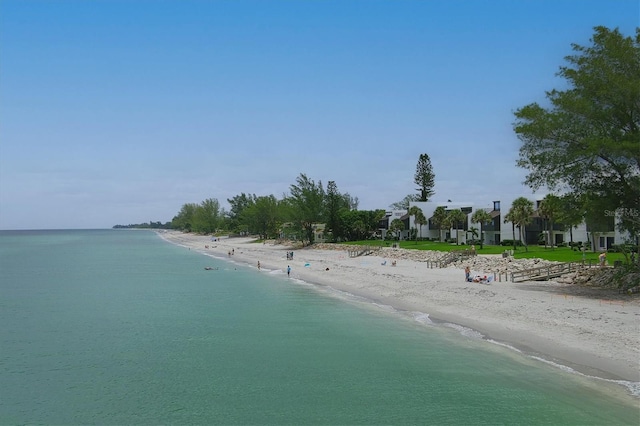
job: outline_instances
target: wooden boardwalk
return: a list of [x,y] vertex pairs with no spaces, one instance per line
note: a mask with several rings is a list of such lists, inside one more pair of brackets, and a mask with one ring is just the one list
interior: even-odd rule
[[570,273],[582,270],[596,265],[596,264],[581,262],[567,262],[565,263],[561,263],[545,266],[532,268],[514,272],[511,273],[511,282],[534,281],[548,280],[554,278]]
[[359,246],[356,248],[351,249],[351,248],[347,250],[349,257],[358,257],[364,255],[370,255],[376,253],[380,251],[380,247],[374,247],[370,246],[366,245],[368,246]]
[[442,268],[453,262],[458,261],[465,260],[472,257],[476,256],[478,254],[474,250],[468,249],[463,250],[454,250],[448,253],[437,261],[438,267]]

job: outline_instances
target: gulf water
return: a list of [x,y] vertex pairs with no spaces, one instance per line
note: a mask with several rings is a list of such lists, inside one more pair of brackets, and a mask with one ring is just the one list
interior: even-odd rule
[[636,425],[640,423],[639,400],[617,383],[584,377],[475,337],[454,327],[435,326],[423,316],[400,313],[339,292],[286,278],[286,273],[261,271],[167,243],[152,231],[0,231],[0,424],[431,424]]

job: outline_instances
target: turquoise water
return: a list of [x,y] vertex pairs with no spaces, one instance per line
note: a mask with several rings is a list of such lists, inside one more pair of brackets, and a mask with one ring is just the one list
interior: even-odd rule
[[[354,298],[286,278],[283,274],[261,272],[166,243],[151,231],[17,231],[0,233],[0,424],[490,424],[611,425],[640,423],[638,400],[626,395],[624,387],[575,375],[479,339],[470,338],[449,327],[435,326]],[[205,265],[219,268],[211,271],[204,270]]]

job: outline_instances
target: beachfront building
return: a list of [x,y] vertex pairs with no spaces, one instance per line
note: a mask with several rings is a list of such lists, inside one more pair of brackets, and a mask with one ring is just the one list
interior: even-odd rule
[[385,212],[385,216],[380,220],[378,228],[378,232],[377,237],[380,237],[382,239],[386,239],[387,235],[390,231],[393,220],[398,219],[402,220],[405,225],[405,229],[400,234],[400,239],[406,239],[408,235],[409,229],[409,223],[406,218],[407,210],[393,210]]
[[[556,246],[571,243],[581,242],[587,247],[594,251],[603,251],[609,249],[616,244],[622,244],[630,238],[628,233],[619,231],[616,227],[615,215],[610,215],[598,228],[590,227],[584,222],[573,228],[568,227],[556,221],[550,231],[547,219],[539,215],[538,210],[544,196],[528,197],[534,204],[534,213],[531,218],[531,222],[525,226],[522,238],[528,245],[545,244],[545,241],[549,241]],[[503,241],[507,239],[520,239],[518,226],[513,227],[511,223],[504,223],[504,217],[510,209],[514,199],[500,202],[494,202],[494,209],[490,212],[496,224],[502,223],[499,235],[499,240]],[[500,208],[500,204],[507,207]],[[498,240],[495,244],[500,244]]]
[[[386,218],[388,224],[396,217],[406,222],[405,229],[402,233],[401,239],[407,239],[412,228],[416,229],[417,235],[433,240],[456,241],[461,244],[466,244],[469,239],[482,239],[483,244],[498,245],[507,240],[520,240],[520,229],[508,222],[504,224],[504,217],[509,211],[515,198],[493,201],[482,207],[466,202],[410,202],[410,208],[414,206],[419,207],[428,220],[427,224],[421,225],[416,224],[413,216],[408,215],[407,211],[396,211],[394,215],[388,214]],[[534,210],[530,223],[525,226],[522,238],[528,245],[544,244],[548,241],[557,246],[571,242],[581,242],[592,250],[599,251],[610,249],[613,245],[623,243],[629,240],[629,234],[616,230],[614,214],[609,214],[607,220],[597,229],[590,227],[583,223],[571,229],[558,222],[554,223],[550,231],[548,220],[538,214],[538,209],[544,196],[528,197],[533,202]],[[465,215],[465,220],[446,229],[438,229],[433,217],[436,208],[441,206],[448,212],[454,209],[460,209]],[[482,209],[489,213],[491,221],[481,226],[477,223],[472,223],[471,218],[475,209]],[[482,234],[474,237],[471,231],[474,227],[479,231],[482,227]]]
[[325,228],[326,226],[323,222],[322,224],[318,223],[319,224],[313,224],[312,226],[314,237],[314,242],[321,243],[326,242],[326,237]]
[[[474,238],[469,232],[472,226],[470,220],[471,215],[474,210],[474,204],[469,202],[441,202],[430,201],[426,202],[410,202],[410,208],[414,206],[420,208],[428,222],[423,225],[416,224],[413,216],[407,215],[408,229],[415,228],[418,236],[435,240],[450,241],[455,240],[461,244],[466,244],[467,240]],[[464,220],[445,229],[440,229],[435,222],[434,217],[434,212],[439,207],[443,207],[447,213],[458,208],[465,216]]]

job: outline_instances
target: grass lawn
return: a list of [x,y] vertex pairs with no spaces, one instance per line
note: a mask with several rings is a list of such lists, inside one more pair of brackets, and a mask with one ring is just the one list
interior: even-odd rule
[[[577,262],[582,261],[582,252],[578,251],[574,251],[568,247],[551,248],[537,245],[529,245],[527,252],[524,247],[518,247],[514,254],[514,258],[518,259],[523,258],[539,258],[552,261],[568,262],[575,261]],[[447,252],[455,250],[462,250],[467,249],[471,246],[465,245],[458,245],[447,243],[432,241],[399,241],[399,247],[405,249],[430,250]],[[480,254],[501,254],[506,250],[511,250],[513,247],[490,245],[486,245],[481,249],[477,244],[476,251]],[[390,247],[393,242],[377,240],[367,240],[363,241],[350,242],[345,244]],[[607,253],[607,262],[610,264],[617,260],[625,261],[623,253]],[[588,251],[585,254],[585,260],[594,263],[598,262],[599,253]]]

